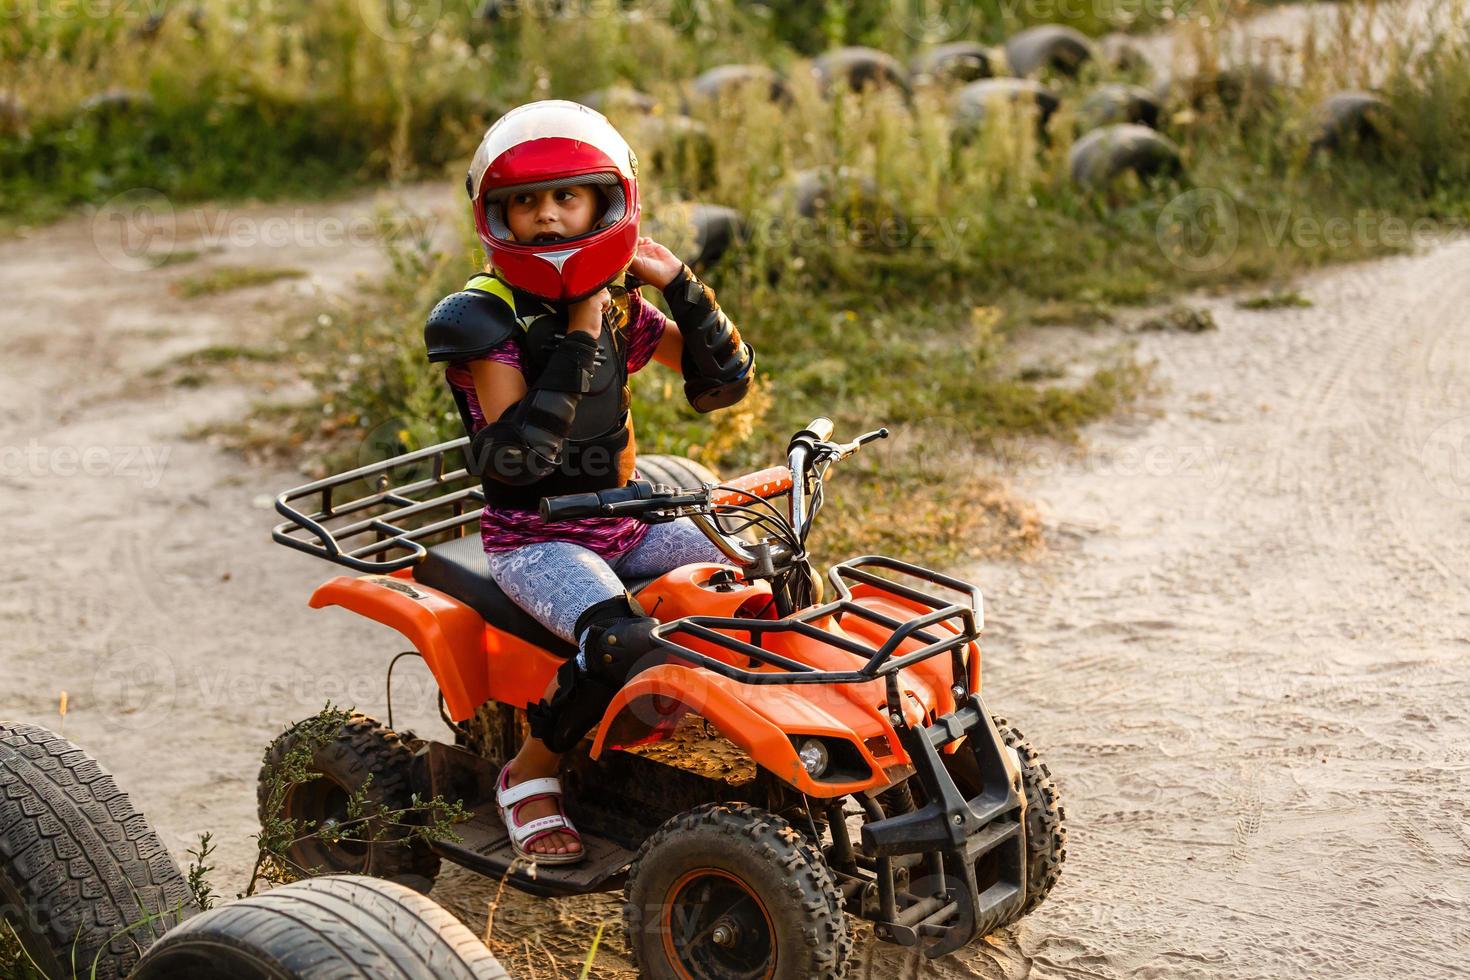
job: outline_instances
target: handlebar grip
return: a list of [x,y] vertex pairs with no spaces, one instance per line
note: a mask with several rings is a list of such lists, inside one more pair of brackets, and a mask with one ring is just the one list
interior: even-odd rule
[[830,439],[834,430],[834,423],[829,418],[823,417],[818,417],[811,422],[807,429],[819,441],[826,441]]
[[644,480],[634,480],[623,487],[588,493],[568,494],[546,497],[541,500],[539,510],[543,519],[555,521],[597,516],[609,516],[630,509],[621,505],[650,500],[658,496],[658,489],[651,482]]
[[546,521],[558,521],[600,515],[602,503],[598,493],[576,493],[542,498],[539,505],[540,516]]

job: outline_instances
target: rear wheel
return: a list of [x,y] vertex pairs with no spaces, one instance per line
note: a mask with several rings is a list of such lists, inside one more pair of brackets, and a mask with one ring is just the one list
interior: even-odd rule
[[833,878],[816,849],[782,817],[746,804],[705,804],[672,818],[645,842],[631,868],[625,891],[624,926],[635,966],[647,980],[832,980],[843,976],[853,943]]
[[[396,881],[427,893],[440,867],[440,858],[404,828],[386,826],[372,819],[356,824],[350,811],[355,794],[362,793],[362,815],[371,818],[376,812],[408,810],[414,806],[411,779],[412,753],[400,735],[367,716],[355,713],[333,734],[319,742],[311,733],[312,720],[298,724],[278,737],[267,751],[258,782],[258,807],[263,828],[281,819],[299,821],[304,831],[285,849],[284,857],[299,876],[333,873],[365,874]],[[288,775],[288,759],[307,739],[308,770],[317,777],[295,782]],[[342,827],[341,839],[333,841],[332,829]]]

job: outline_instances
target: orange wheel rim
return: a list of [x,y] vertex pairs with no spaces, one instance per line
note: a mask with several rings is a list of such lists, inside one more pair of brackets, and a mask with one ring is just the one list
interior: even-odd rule
[[684,872],[668,889],[660,913],[660,930],[665,958],[680,980],[771,980],[775,974],[777,955],[774,925],[765,904],[751,886],[727,870],[705,867]]

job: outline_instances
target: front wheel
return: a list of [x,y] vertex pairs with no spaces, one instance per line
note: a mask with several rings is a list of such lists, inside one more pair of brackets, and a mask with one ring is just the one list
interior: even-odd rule
[[1019,760],[1027,803],[1026,830],[1027,835],[1026,874],[1027,893],[1025,903],[1016,918],[1029,914],[1047,897],[1058,879],[1066,853],[1067,835],[1064,810],[1049,769],[1037,751],[1021,732],[1002,717],[992,716],[996,726],[1008,747],[1014,750]]
[[749,805],[717,803],[700,806],[670,819],[645,842],[631,868],[625,891],[624,922],[628,944],[640,976],[653,980],[836,980],[843,975],[853,944],[834,880],[817,850],[782,817]]

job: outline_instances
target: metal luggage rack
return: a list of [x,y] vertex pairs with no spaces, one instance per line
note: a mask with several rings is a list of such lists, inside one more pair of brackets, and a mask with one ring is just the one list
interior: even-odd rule
[[[965,646],[977,639],[983,627],[983,596],[976,586],[924,568],[884,556],[862,556],[834,565],[828,572],[829,581],[840,598],[777,620],[696,616],[681,618],[653,629],[654,639],[666,652],[738,682],[755,685],[861,683],[880,678],[886,681],[888,711],[903,718],[897,680],[899,671],[948,651],[956,684],[970,694],[963,654]],[[863,658],[863,665],[848,671],[823,671],[763,648],[764,636],[775,633],[793,633]],[[930,611],[902,621],[854,601],[849,582],[859,582],[927,607]],[[835,635],[812,624],[812,619],[851,616],[881,625],[894,631],[877,649],[851,638]],[[776,670],[745,670],[698,652],[670,638],[678,634],[688,635],[748,658],[755,665],[780,668]],[[950,602],[915,587],[873,573],[876,567],[940,586],[965,597],[961,602]],[[920,649],[896,656],[899,647],[912,638],[925,643]],[[748,643],[725,630],[751,635]],[[929,628],[943,624],[952,627],[936,633]]]
[[[464,535],[466,527],[478,521],[486,500],[479,480],[460,463],[451,471],[450,453],[462,453],[470,440],[462,437],[284,491],[275,498],[275,509],[287,519],[273,528],[272,537],[276,542],[360,572],[383,574],[415,566],[428,554],[426,545]],[[372,488],[369,493],[340,502],[336,499],[360,482]],[[393,485],[394,471],[412,466],[415,478],[400,485]],[[308,514],[292,504],[314,496],[316,509]]]

